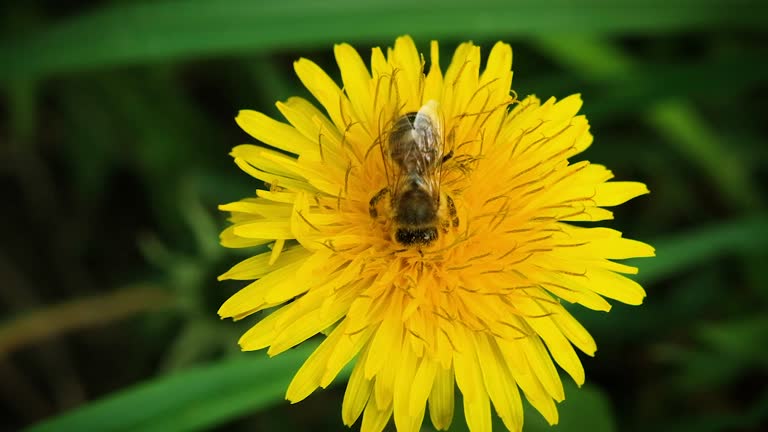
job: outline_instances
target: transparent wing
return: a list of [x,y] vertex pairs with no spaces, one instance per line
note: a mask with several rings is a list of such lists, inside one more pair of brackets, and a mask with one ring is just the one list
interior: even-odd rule
[[422,160],[424,167],[425,176],[434,198],[439,199],[442,176],[443,161],[445,146],[443,135],[443,122],[439,103],[434,100],[430,100],[420,108],[415,117],[414,122],[414,128],[423,137],[420,150],[423,156]]
[[410,182],[417,181],[427,187],[435,199],[439,198],[440,172],[443,156],[442,123],[438,101],[430,100],[416,112],[410,112],[397,116],[386,129],[385,140],[385,168],[391,176],[390,188],[396,197],[406,186]]
[[423,153],[424,161],[430,166],[426,169],[437,166],[441,161],[443,155],[442,122],[439,110],[439,103],[434,100],[430,100],[418,110],[415,116],[413,126],[422,138],[419,150]]

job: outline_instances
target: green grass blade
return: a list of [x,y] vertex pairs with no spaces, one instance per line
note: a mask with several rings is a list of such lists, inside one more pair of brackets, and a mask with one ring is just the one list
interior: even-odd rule
[[[578,92],[582,93],[585,104],[582,109],[592,124],[605,123],[627,115],[645,111],[658,104],[661,94],[664,100],[673,100],[691,98],[727,98],[756,86],[763,82],[768,74],[768,63],[762,61],[760,55],[739,53],[719,56],[701,61],[672,63],[637,63],[629,72],[614,72],[622,60],[612,56],[596,58],[592,68],[588,72],[582,67],[573,67],[568,63],[564,63],[570,73],[516,78],[515,89],[520,96],[534,94],[542,97],[555,96],[559,98]],[[585,56],[597,47],[578,45],[580,49],[585,48]],[[729,79],[714,87],[712,83],[722,81],[722,77],[729,75]],[[581,72],[581,78],[573,77],[572,71]],[[739,70],[740,74],[732,74],[732,70]],[[550,55],[561,55],[547,50]],[[600,47],[605,46],[601,40]]]
[[757,252],[768,248],[768,216],[759,216],[750,218],[728,222],[722,222],[715,225],[700,228],[690,232],[674,235],[650,242],[656,249],[656,257],[652,259],[637,259],[627,260],[626,264],[639,266],[640,272],[636,278],[644,284],[650,284],[675,274],[695,267],[713,259],[730,254],[747,254]]
[[[716,260],[731,256],[744,257],[768,249],[768,216],[764,215],[703,226],[689,231],[663,237],[649,242],[656,248],[656,257],[651,259],[638,259],[624,260],[625,264],[639,267],[639,274],[631,277],[648,289],[649,296],[642,307],[629,306],[614,302],[610,316],[580,307],[568,307],[574,316],[602,343],[623,343],[631,339],[640,345],[648,339],[657,343],[657,335],[666,329],[690,326],[705,313],[706,309],[723,303],[723,293],[733,288],[717,277]],[[653,285],[666,279],[680,275],[687,272],[693,275],[681,279],[668,293],[658,293]]]
[[[524,414],[523,431],[528,432],[613,432],[617,430],[615,418],[611,404],[607,396],[599,387],[589,384],[578,387],[568,378],[563,377],[563,385],[565,392],[565,400],[558,404],[559,420],[558,425],[550,426],[538,411],[533,408],[528,401],[523,402]],[[458,399],[456,404],[453,422],[449,430],[453,432],[470,432],[466,423],[462,400]],[[493,414],[492,419],[493,430],[502,431],[506,429],[501,419]],[[424,423],[429,424],[429,419]],[[421,430],[433,430],[427,428]]]
[[[288,384],[299,367],[316,347],[316,343],[306,343],[271,360],[263,352],[240,355],[235,359],[210,365],[193,368],[141,384],[29,428],[28,432],[67,431],[131,431],[135,430],[184,431],[205,429],[228,420],[280,403],[283,399]],[[340,375],[345,378],[349,373],[346,369]]]
[[527,35],[562,34],[565,28],[569,33],[614,34],[631,34],[719,28],[763,29],[765,14],[758,11],[764,4],[750,0],[735,2],[723,0],[633,0],[620,2],[553,0],[484,1],[480,2],[424,0],[419,2],[400,0],[376,0],[369,2],[342,0],[319,2],[308,0],[266,3],[241,0],[225,2],[188,1],[160,1],[110,7],[54,25],[49,29],[22,40],[8,40],[0,45],[0,82],[21,78],[37,78],[94,67],[184,59],[213,55],[250,53],[281,48],[323,46],[339,41],[358,42],[388,40],[399,34],[411,34],[417,39],[505,37]]
[[[761,208],[760,194],[750,181],[746,165],[701,117],[697,112],[694,105],[684,97],[670,97],[663,87],[672,85],[675,77],[653,76],[655,80],[661,84],[658,99],[649,105],[645,118],[655,131],[667,141],[669,146],[692,161],[701,171],[711,178],[712,183],[727,200],[736,208],[743,210],[752,210]],[[588,78],[604,80],[620,80],[640,73],[637,63],[613,44],[596,38],[571,38],[565,41],[550,37],[544,37],[537,40],[539,47],[559,62]]]
[[525,410],[525,418],[524,431],[529,432],[612,432],[617,430],[614,413],[608,398],[599,387],[588,384],[578,387],[568,378],[562,378],[566,396],[565,400],[558,404],[559,420],[557,425],[549,426],[540,414],[533,409],[527,402],[524,406]]
[[713,183],[730,202],[735,207],[745,210],[756,210],[762,206],[759,191],[750,180],[750,173],[746,166],[746,162],[731,150],[731,144],[721,139],[706,120],[696,112],[693,105],[683,100],[674,100],[658,104],[648,113],[647,120],[653,127],[662,136],[682,154],[701,167],[711,178]]

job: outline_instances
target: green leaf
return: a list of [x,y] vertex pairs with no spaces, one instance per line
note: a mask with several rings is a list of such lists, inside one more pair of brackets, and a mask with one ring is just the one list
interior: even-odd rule
[[639,341],[649,339],[657,342],[658,331],[687,327],[701,316],[708,307],[723,304],[723,286],[728,283],[720,280],[718,270],[711,262],[729,255],[751,256],[754,252],[768,249],[768,217],[762,216],[718,223],[650,241],[656,249],[656,257],[626,260],[625,264],[639,267],[639,274],[631,277],[647,287],[665,279],[689,271],[697,270],[659,300],[655,293],[650,292],[646,303],[641,307],[630,306],[615,302],[611,314],[598,313],[575,305],[568,305],[570,312],[602,343],[613,341],[619,343],[631,340]]
[[[576,93],[581,93],[585,103],[582,109],[592,125],[597,126],[619,119],[625,120],[627,115],[647,111],[659,102],[660,96],[667,100],[683,99],[710,100],[725,99],[760,85],[768,74],[768,63],[761,61],[760,56],[753,54],[729,54],[694,62],[688,61],[671,63],[649,62],[639,63],[629,72],[619,73],[615,71],[623,62],[615,57],[609,56],[594,59],[596,65],[588,70],[581,66],[571,69],[571,62],[566,62],[568,72],[544,76],[532,75],[516,76],[514,87],[520,96],[534,94],[546,98],[551,95],[560,98]],[[636,143],[637,137],[626,137],[621,141],[622,146],[611,147],[624,155],[630,155],[622,149],[633,147],[632,158],[636,158],[635,151],[659,151],[646,142]],[[733,144],[749,138],[738,139],[723,137],[720,142],[729,143],[729,151],[733,149]],[[706,149],[705,158],[712,158],[712,143],[705,143],[699,151]],[[601,143],[607,143],[605,131],[601,131],[599,138]],[[597,49],[591,46],[585,53],[585,62],[591,58],[586,54]],[[577,44],[573,46],[577,54],[581,53],[582,44]],[[583,75],[575,78],[572,70],[580,70]],[[732,70],[741,70],[739,74],[733,75]],[[560,56],[559,50],[549,54]],[[605,145],[598,150],[606,152]],[[723,80],[722,76],[729,76],[729,80]],[[690,139],[683,144],[691,145]],[[720,82],[716,87],[712,82]],[[754,145],[738,147],[758,147]],[[602,41],[598,45],[605,47]],[[707,139],[711,140],[711,133]]]
[[[673,150],[678,152],[700,168],[727,199],[737,208],[750,210],[760,208],[760,194],[751,182],[745,164],[698,113],[686,95],[666,91],[666,87],[675,88],[674,76],[657,75],[652,77],[658,85],[658,97],[649,104],[645,119]],[[625,80],[627,76],[641,76],[642,71],[636,62],[614,44],[593,37],[571,38],[564,40],[552,37],[537,38],[538,46],[559,62],[588,78],[604,80]],[[631,94],[624,94],[625,99],[637,99]],[[750,70],[750,66],[742,65],[741,69]],[[634,88],[630,80],[626,87]]]
[[[544,419],[527,401],[523,402],[524,412],[524,418],[523,431],[528,432],[612,432],[616,430],[614,415],[610,404],[607,398],[600,388],[587,384],[579,388],[568,379],[564,379],[565,400],[558,404],[559,421],[557,425],[551,427]],[[463,403],[460,395],[457,395],[454,418],[449,430],[453,432],[469,432],[464,416]],[[492,418],[493,424],[493,430],[507,430],[499,417],[494,414]],[[427,419],[425,423],[432,426]]]
[[749,210],[760,208],[760,194],[750,180],[750,173],[745,167],[745,163],[729,148],[729,144],[720,139],[707,121],[698,114],[690,103],[682,100],[659,103],[648,115],[647,120],[675,149],[702,168],[705,173],[712,178],[713,183],[736,207]]
[[616,430],[616,426],[611,406],[608,399],[598,386],[584,385],[580,388],[566,378],[563,382],[566,398],[558,405],[559,419],[558,424],[550,427],[539,413],[526,403],[524,431],[529,432],[612,432]]
[[[270,360],[263,352],[238,355],[235,359],[191,369],[155,379],[120,392],[29,428],[28,432],[99,431],[185,431],[206,429],[239,416],[272,406],[282,401],[288,384],[299,367],[316,347],[316,343],[306,343]],[[339,376],[345,380],[349,372],[346,368]]]
[[768,365],[768,346],[764,342],[768,333],[768,317],[760,316],[751,316],[730,321],[718,322],[708,322],[698,327],[695,337],[700,341],[695,345],[670,342],[657,348],[657,356],[666,359],[678,369],[674,379],[678,387],[693,392],[722,387],[733,382],[738,382],[752,370],[764,370]]
[[765,425],[768,418],[768,392],[763,391],[754,403],[750,403],[748,409],[734,412],[707,412],[692,416],[684,416],[677,415],[672,418],[666,419],[662,424],[648,424],[641,430],[650,430],[658,432],[711,432],[734,431],[752,431],[765,430],[759,424]]
[[689,269],[713,259],[730,254],[744,254],[764,250],[768,245],[768,217],[764,216],[741,219],[698,228],[692,231],[673,235],[649,242],[656,248],[656,257],[652,259],[638,259],[626,260],[627,264],[640,267],[640,271],[636,279],[645,284],[649,284]]
[[416,39],[449,38],[492,38],[537,34],[587,33],[596,34],[616,33],[629,34],[721,28],[763,29],[765,14],[758,11],[765,4],[751,0],[735,2],[723,0],[635,0],[616,2],[589,0],[578,2],[567,0],[519,0],[513,3],[499,0],[478,2],[436,0],[378,0],[367,2],[344,0],[317,2],[310,0],[265,3],[242,0],[225,2],[190,0],[146,2],[109,7],[53,25],[50,29],[18,41],[12,40],[0,44],[0,82],[20,78],[41,78],[50,75],[97,67],[186,59],[212,55],[252,53],[280,48],[322,46],[341,41],[362,42],[389,40],[400,34],[412,34]]

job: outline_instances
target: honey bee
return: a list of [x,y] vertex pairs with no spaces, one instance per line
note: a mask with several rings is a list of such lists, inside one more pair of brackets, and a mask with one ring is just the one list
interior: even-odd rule
[[389,208],[394,240],[403,246],[410,247],[427,246],[437,239],[441,230],[446,234],[450,227],[458,227],[459,221],[455,204],[451,196],[440,190],[443,164],[452,157],[453,151],[444,154],[445,144],[443,140],[440,118],[437,111],[437,102],[431,100],[417,112],[410,112],[400,117],[395,121],[382,145],[389,185],[376,193],[369,202],[369,212],[371,217],[375,219],[379,217],[379,204],[385,197],[389,197]]

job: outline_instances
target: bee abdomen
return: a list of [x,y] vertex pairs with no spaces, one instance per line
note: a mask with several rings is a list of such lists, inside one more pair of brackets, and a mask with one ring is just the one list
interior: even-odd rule
[[418,244],[427,245],[437,239],[438,235],[437,227],[432,226],[427,227],[420,227],[416,228],[410,227],[401,227],[396,230],[395,237],[396,241],[402,245],[409,246]]
[[429,193],[422,189],[410,189],[403,192],[399,199],[395,217],[396,221],[400,224],[407,225],[424,225],[432,223],[437,219],[437,208]]

